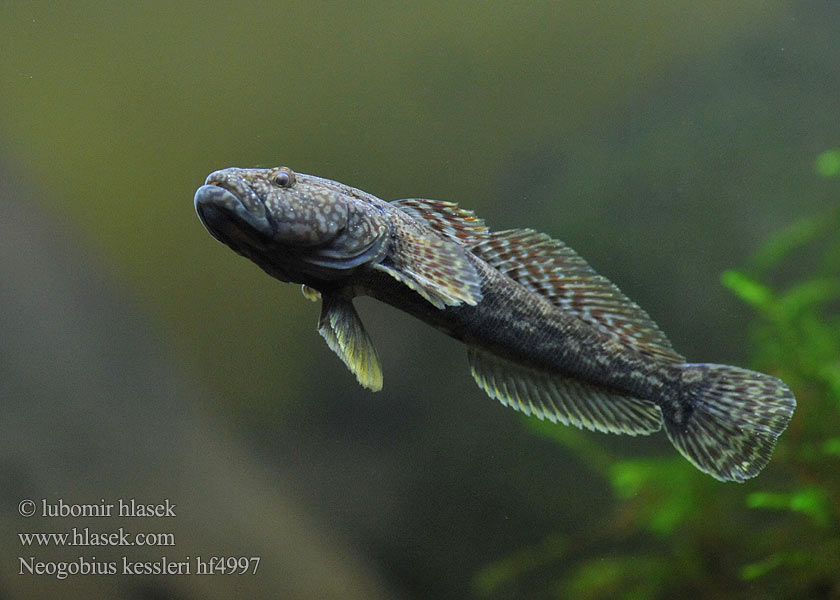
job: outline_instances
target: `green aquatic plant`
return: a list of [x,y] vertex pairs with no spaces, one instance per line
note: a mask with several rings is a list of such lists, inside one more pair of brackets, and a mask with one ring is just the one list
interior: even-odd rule
[[[840,339],[840,205],[820,214],[799,220],[773,235],[742,268],[728,270],[721,275],[721,283],[750,308],[750,366],[783,379],[796,392],[798,408],[788,429],[780,440],[768,470],[744,485],[720,484],[684,467],[676,457],[622,459],[579,431],[528,420],[531,429],[574,450],[590,470],[598,474],[616,499],[599,522],[599,530],[578,536],[552,536],[551,553],[541,543],[484,568],[476,575],[474,590],[478,596],[492,598],[529,587],[522,581],[531,578],[530,597],[557,597],[596,598],[734,597],[831,598],[840,595]],[[820,154],[814,163],[816,172],[825,179],[840,174],[840,151],[832,150]],[[553,564],[554,582],[548,592],[544,584],[547,560]]]
[[818,155],[815,165],[816,172],[824,177],[828,177],[840,175],[840,149],[836,148],[835,149],[827,150]]

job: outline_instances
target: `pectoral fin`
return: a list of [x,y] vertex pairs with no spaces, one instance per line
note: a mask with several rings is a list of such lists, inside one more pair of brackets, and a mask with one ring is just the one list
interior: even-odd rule
[[468,251],[457,242],[417,223],[408,213],[396,212],[392,245],[387,259],[373,266],[374,269],[383,271],[400,281],[419,294],[436,307],[457,306],[462,304],[475,305],[482,300],[480,279],[477,271],[470,259]]
[[324,294],[318,330],[329,346],[341,359],[355,376],[362,386],[373,391],[381,390],[383,383],[382,371],[375,348],[349,298],[338,294]]

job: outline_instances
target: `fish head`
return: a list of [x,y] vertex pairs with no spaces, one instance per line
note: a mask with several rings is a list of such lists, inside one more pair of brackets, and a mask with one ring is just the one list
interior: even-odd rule
[[199,217],[211,234],[222,242],[227,243],[239,237],[262,239],[295,246],[308,246],[321,245],[332,240],[345,225],[348,213],[339,194],[321,188],[313,189],[304,182],[298,183],[295,173],[284,167],[273,169],[246,169],[233,167],[212,172],[195,194],[195,207]]
[[264,169],[232,167],[212,172],[196,193],[194,201],[197,214],[211,235],[240,254],[249,258],[279,279],[317,286],[318,280],[334,280],[348,275],[355,268],[382,257],[387,227],[383,217],[363,192],[332,181],[294,172],[286,167]]

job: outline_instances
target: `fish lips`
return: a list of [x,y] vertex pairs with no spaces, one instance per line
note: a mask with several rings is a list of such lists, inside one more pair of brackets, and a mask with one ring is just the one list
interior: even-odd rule
[[273,237],[273,228],[267,216],[264,205],[250,188],[247,189],[247,203],[241,199],[240,189],[232,191],[216,183],[208,183],[198,188],[195,194],[194,203],[196,212],[203,225],[215,238],[236,250],[245,247],[262,247]]

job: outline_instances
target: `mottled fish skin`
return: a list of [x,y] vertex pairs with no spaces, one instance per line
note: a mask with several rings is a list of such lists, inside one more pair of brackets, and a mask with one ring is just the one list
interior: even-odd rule
[[282,167],[273,169],[225,169],[212,173],[195,195],[196,212],[211,234],[280,280],[302,284],[305,297],[322,303],[319,332],[365,387],[376,391],[382,387],[382,375],[376,351],[351,303],[354,296],[369,295],[413,315],[466,344],[473,378],[492,397],[527,414],[592,430],[631,434],[648,434],[663,428],[678,450],[699,469],[722,481],[742,481],[756,475],[767,463],[777,440],[792,416],[796,399],[784,383],[773,377],[732,366],[686,363],[648,315],[563,243],[528,229],[490,232],[476,215],[451,203],[417,198],[387,202],[360,190]]

